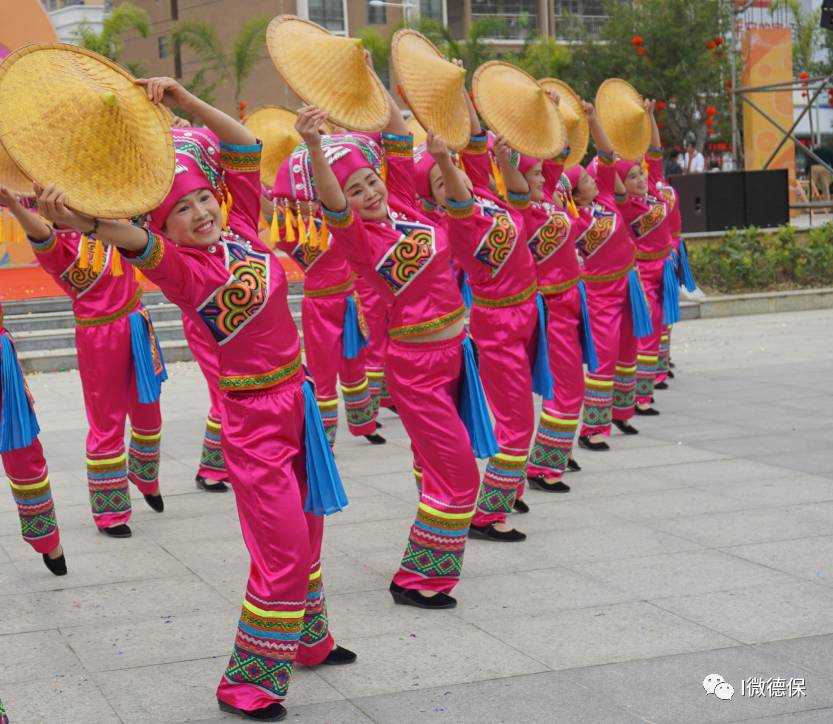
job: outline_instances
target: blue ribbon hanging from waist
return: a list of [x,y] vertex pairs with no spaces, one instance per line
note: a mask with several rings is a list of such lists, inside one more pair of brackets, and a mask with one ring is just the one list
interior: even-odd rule
[[463,369],[461,378],[457,405],[459,414],[468,432],[475,457],[485,459],[497,454],[499,450],[495,437],[488,406],[483,389],[472,343],[467,335],[462,341],[463,357]]
[[460,290],[464,304],[467,310],[471,310],[473,303],[473,292],[468,280],[468,273],[463,271],[460,280]]
[[532,379],[533,391],[547,400],[553,399],[554,391],[554,379],[551,371],[547,335],[547,310],[545,298],[539,293],[536,298],[538,319],[537,332],[537,346],[532,368]]
[[143,307],[129,315],[131,342],[131,348],[135,372],[139,402],[143,404],[148,404],[156,402],[160,399],[162,383],[168,379],[167,372],[159,340],[148,313]]
[[328,515],[342,510],[349,502],[333,456],[332,450],[326,436],[312,385],[309,381],[304,381],[303,386],[305,417],[304,433],[307,480],[307,493],[304,510],[318,516]]
[[650,310],[641,281],[638,271],[635,267],[628,273],[628,288],[633,324],[633,336],[638,338],[649,337],[653,332],[653,328]]
[[589,311],[587,302],[586,289],[584,282],[580,281],[578,285],[581,302],[581,315],[580,338],[582,349],[583,359],[588,368],[588,371],[592,373],[596,371],[598,367],[598,360],[593,337]]
[[663,324],[667,326],[677,323],[680,319],[679,282],[674,256],[670,254],[666,258],[663,264]]
[[680,265],[679,274],[680,282],[688,292],[692,293],[697,290],[697,285],[690,267],[688,258],[686,242],[681,240],[679,250]]
[[0,406],[0,453],[27,447],[33,442],[40,430],[13,343],[8,334],[0,332],[0,395],[2,399]]
[[342,343],[342,356],[346,359],[353,359],[357,357],[363,348],[368,345],[368,339],[363,335],[359,321],[357,307],[354,299],[352,295],[345,297],[345,310]]

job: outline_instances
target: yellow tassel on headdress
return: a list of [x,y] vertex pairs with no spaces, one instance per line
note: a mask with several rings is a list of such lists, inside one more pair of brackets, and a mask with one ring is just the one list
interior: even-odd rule
[[270,244],[274,247],[278,243],[280,234],[279,235],[278,213],[276,204],[273,201],[272,219],[270,227]]
[[116,247],[111,247],[111,256],[112,260],[111,269],[111,275],[114,277],[119,277],[124,275],[121,259],[120,253]]
[[15,237],[14,241],[17,243],[23,243],[26,239],[26,234],[21,224],[18,221],[15,225]]
[[491,170],[495,183],[498,196],[504,199],[508,198],[505,182],[503,175],[491,154],[490,159]]
[[78,267],[82,269],[86,269],[89,267],[88,246],[88,238],[82,233],[79,245],[79,258]]
[[135,281],[136,279],[137,284],[141,285],[145,278],[138,268],[134,267],[133,266],[134,275]]
[[296,223],[298,232],[298,243],[304,247],[308,246],[308,240],[306,226],[299,209],[297,211]]
[[223,230],[227,229],[228,223],[229,209],[224,198],[221,203],[221,226]]
[[309,219],[309,224],[308,235],[310,248],[315,249],[319,248],[319,235],[318,228],[312,215]]
[[566,206],[569,214],[574,218],[579,218],[579,213],[577,207],[572,196],[568,196]]
[[328,228],[326,224],[326,220],[322,220],[322,223],[320,231],[321,243],[321,247],[322,251],[327,251],[329,248],[329,232]]
[[388,174],[388,166],[386,158],[382,157],[381,161],[379,174],[381,179],[383,183],[386,183]]
[[95,239],[94,246],[92,264],[92,270],[96,273],[101,273],[103,269],[105,255],[103,243],[99,240]]
[[293,223],[294,219],[292,213],[291,208],[287,207],[284,210],[284,234],[285,240],[291,242],[296,240],[295,228]]
[[650,167],[646,158],[643,157],[642,164],[642,168],[644,171],[646,175],[650,175]]

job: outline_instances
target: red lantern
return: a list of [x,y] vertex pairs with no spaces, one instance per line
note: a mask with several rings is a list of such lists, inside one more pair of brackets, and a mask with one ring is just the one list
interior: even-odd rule
[[705,44],[705,48],[708,50],[712,50],[716,47],[715,44],[714,40],[711,40]]
[[809,73],[805,72],[803,72],[799,74],[799,78],[802,80],[806,80],[810,78]]
[[644,42],[643,38],[638,35],[636,35],[631,38],[631,44],[635,46],[636,47],[642,46]]
[[705,122],[706,126],[710,127],[714,126],[715,120],[714,122],[714,118],[710,117],[708,117]]
[[661,111],[665,109],[666,108],[666,104],[663,100],[658,100],[656,103],[655,107],[657,111]]
[[705,110],[705,114],[710,117],[716,115],[717,111],[717,109],[713,106],[707,106]]
[[802,98],[806,98],[808,97],[808,93],[806,91],[802,91],[801,96]]
[[638,47],[637,50],[637,54],[642,57],[646,56],[648,51],[645,47]]
[[715,45],[719,47],[719,46],[723,45],[725,39],[721,36],[717,36],[714,40]]

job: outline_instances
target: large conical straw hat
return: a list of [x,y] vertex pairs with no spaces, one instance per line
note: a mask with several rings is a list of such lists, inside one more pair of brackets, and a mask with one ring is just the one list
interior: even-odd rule
[[473,90],[475,102],[478,111],[493,132],[504,137],[511,147],[523,154],[541,159],[554,158],[564,148],[566,133],[558,109],[540,85],[529,75],[520,69],[502,61],[489,61],[478,68],[473,77]]
[[24,173],[22,173],[0,143],[0,186],[4,186],[16,194],[22,196],[34,196],[32,182]]
[[651,133],[650,120],[644,108],[643,98],[634,87],[624,80],[613,78],[604,81],[597,91],[595,105],[599,119],[615,150],[623,159],[636,161],[641,160],[650,145]]
[[281,15],[271,20],[267,32],[267,48],[278,71],[288,85],[305,103],[316,106],[327,112],[332,121],[351,130],[364,131],[378,131],[384,128],[389,118],[390,110],[384,88],[376,75],[366,64],[364,50],[360,40],[333,35],[319,25],[292,15]]
[[260,170],[262,182],[269,187],[273,186],[277,172],[281,164],[303,140],[300,135],[295,129],[296,114],[289,110],[274,106],[265,106],[256,109],[245,118],[244,125],[262,141],[263,147]]
[[413,136],[414,140],[414,146],[416,146],[426,142],[427,138],[427,133],[424,127],[423,127],[415,116],[412,116],[405,121],[406,126]]
[[567,135],[567,144],[570,148],[570,153],[565,162],[564,166],[566,170],[579,163],[586,153],[589,142],[589,121],[581,106],[581,99],[569,85],[562,81],[554,78],[545,78],[538,81],[545,90],[556,93],[560,96],[559,110],[564,123]]
[[465,70],[445,59],[437,48],[419,32],[409,29],[397,31],[393,38],[391,48],[393,66],[406,102],[423,128],[432,130],[441,136],[451,150],[461,150],[469,143],[470,123],[465,95]]
[[144,89],[134,84],[134,78],[124,69],[99,54],[74,46],[56,43],[28,45],[14,52],[0,64],[0,141],[16,165],[25,175],[44,186],[53,182],[66,192],[68,205],[81,213],[102,218],[125,218],[140,215],[156,207],[165,199],[174,178],[175,156],[167,113],[149,100]]

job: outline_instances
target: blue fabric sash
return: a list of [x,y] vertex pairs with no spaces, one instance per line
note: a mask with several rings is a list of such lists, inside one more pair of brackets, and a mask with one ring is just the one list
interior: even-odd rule
[[486,459],[498,453],[499,449],[495,438],[489,410],[485,397],[471,340],[466,336],[462,342],[464,362],[457,407],[461,418],[468,432],[475,457],[482,459]]
[[29,446],[39,433],[40,429],[28,395],[22,371],[20,367],[15,348],[9,336],[0,331],[0,395],[2,395],[2,404],[0,408],[0,454]]
[[581,301],[581,307],[582,323],[580,329],[580,338],[583,355],[583,359],[588,368],[588,371],[592,373],[596,371],[598,367],[598,360],[593,337],[588,306],[587,302],[586,289],[584,282],[580,281],[578,285]]
[[[148,404],[156,402],[160,399],[162,382],[168,379],[164,359],[158,338],[150,320],[140,309],[129,315],[132,355],[133,359],[139,400],[141,404]],[[154,344],[156,352],[156,360],[154,356]],[[153,345],[150,339],[153,333]]]
[[639,275],[638,270],[635,268],[628,273],[628,284],[633,323],[633,336],[638,338],[649,337],[653,332],[650,309],[648,305]]
[[312,385],[309,381],[304,381],[303,387],[305,414],[305,452],[307,479],[307,494],[304,510],[318,516],[328,515],[342,510],[349,502],[333,456],[332,450],[327,439]]
[[679,281],[676,266],[673,255],[669,255],[665,260],[663,266],[663,324],[667,326],[679,322],[680,318]]
[[533,391],[547,400],[553,399],[554,389],[554,380],[551,371],[547,335],[547,309],[544,297],[539,293],[536,298],[538,315],[537,338],[537,347],[532,370],[532,381]]
[[680,280],[682,284],[689,293],[693,292],[698,288],[688,261],[687,248],[685,242],[681,240],[680,245]]
[[344,317],[342,347],[342,356],[346,359],[353,359],[357,357],[361,350],[368,345],[368,341],[361,332],[355,301],[351,295],[345,298],[346,304]]
[[460,289],[464,304],[467,310],[470,310],[473,304],[473,293],[470,285],[468,282],[468,276],[466,272],[463,272],[460,284]]

